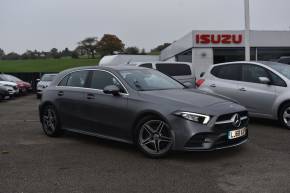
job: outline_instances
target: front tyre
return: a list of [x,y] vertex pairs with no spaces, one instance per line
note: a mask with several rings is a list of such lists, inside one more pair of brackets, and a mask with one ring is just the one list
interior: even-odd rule
[[288,129],[290,129],[290,103],[287,103],[283,105],[279,113],[279,121],[281,124],[283,126]]
[[46,105],[43,109],[41,113],[41,119],[42,127],[44,132],[47,136],[54,137],[59,136],[62,132],[60,123],[59,118],[57,114],[57,112],[54,106],[52,105]]
[[166,156],[171,150],[174,141],[173,134],[168,124],[164,121],[158,118],[151,117],[147,117],[139,122],[138,127],[137,125],[138,130],[136,138],[137,145],[140,150],[146,155],[152,158],[158,158]]

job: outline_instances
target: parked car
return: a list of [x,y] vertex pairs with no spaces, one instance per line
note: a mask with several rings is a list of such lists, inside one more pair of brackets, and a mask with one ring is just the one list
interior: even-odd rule
[[212,66],[204,76],[202,80],[198,80],[199,84],[199,89],[209,92],[223,95],[237,101],[248,109],[250,116],[279,120],[282,125],[289,129],[290,129],[290,89],[289,91],[290,83],[290,66],[285,64],[267,61],[249,62],[241,61],[243,62],[233,62],[220,64]]
[[160,157],[165,155],[171,150],[183,150],[187,151],[204,150],[211,150],[236,146],[246,142],[248,134],[247,130],[248,120],[246,109],[238,104],[194,89],[188,89],[172,78],[156,70],[138,67],[120,66],[113,67],[86,67],[70,69],[60,73],[51,84],[44,90],[39,110],[40,118],[44,132],[49,136],[57,136],[64,130],[95,136],[128,143],[134,143],[147,155],[153,157]]
[[36,95],[38,99],[40,99],[42,95],[43,90],[50,85],[50,84],[53,80],[53,78],[57,75],[55,74],[45,74],[40,78],[42,79],[38,79],[37,82],[38,82],[37,85],[37,91]]
[[0,81],[7,81],[16,83],[20,93],[25,93],[32,90],[31,84],[20,79],[14,76],[7,74],[0,74]]
[[9,97],[9,92],[7,88],[3,86],[0,85],[0,101],[1,101],[7,97]]
[[290,57],[288,56],[284,56],[280,57],[277,61],[276,59],[276,62],[287,64],[289,65],[290,63]]
[[183,62],[167,62],[158,61],[154,62],[138,62],[126,64],[132,66],[137,66],[142,67],[155,69],[167,75],[172,77],[182,83],[184,83],[188,86],[195,87],[195,81],[196,81],[195,77],[195,73],[193,67],[191,63]]
[[8,89],[10,97],[13,97],[18,95],[19,93],[19,88],[18,88],[16,83],[7,81],[0,81],[0,85],[6,87]]

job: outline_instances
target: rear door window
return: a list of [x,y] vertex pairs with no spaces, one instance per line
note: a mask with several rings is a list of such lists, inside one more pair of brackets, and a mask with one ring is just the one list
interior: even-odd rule
[[156,69],[161,72],[169,76],[186,76],[191,75],[191,69],[189,65],[188,64],[176,63],[157,63],[156,65]]
[[223,65],[214,67],[211,71],[211,74],[218,78],[230,80],[241,81],[242,75],[242,65],[240,64],[226,64],[228,65]]
[[66,86],[77,87],[84,87],[88,76],[88,73],[90,72],[86,71],[77,71],[72,73],[67,77]]

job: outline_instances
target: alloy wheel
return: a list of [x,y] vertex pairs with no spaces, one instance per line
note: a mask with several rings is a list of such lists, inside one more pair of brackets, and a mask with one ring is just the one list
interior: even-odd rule
[[168,126],[164,121],[160,120],[151,120],[146,122],[141,126],[141,128],[139,134],[139,143],[143,150],[150,154],[155,155],[160,155],[165,153],[169,151],[171,148],[173,141],[173,137],[171,132],[170,131]]
[[283,120],[286,125],[290,127],[290,107],[289,107],[285,109],[283,113]]
[[46,133],[50,135],[54,134],[56,130],[57,124],[57,119],[55,111],[52,107],[48,107],[44,110],[43,115],[43,127]]

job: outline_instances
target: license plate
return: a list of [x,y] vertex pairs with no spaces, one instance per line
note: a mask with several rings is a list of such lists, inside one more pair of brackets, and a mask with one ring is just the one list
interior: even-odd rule
[[244,128],[240,129],[231,131],[229,131],[228,135],[228,139],[235,139],[243,136],[246,135],[246,128]]

